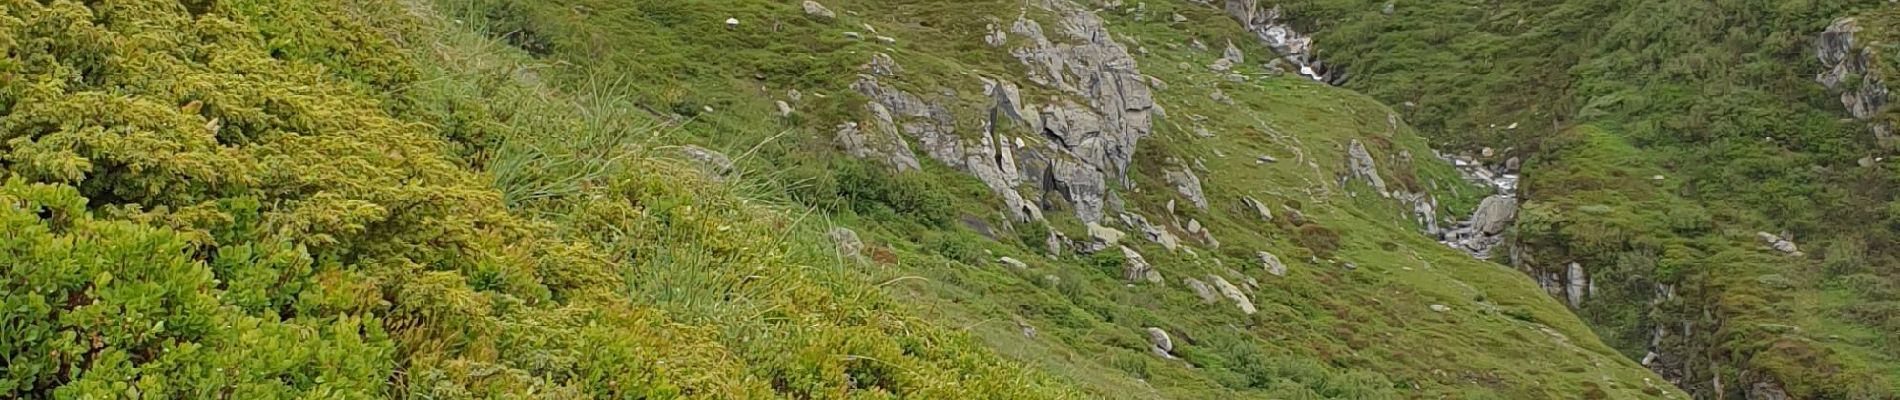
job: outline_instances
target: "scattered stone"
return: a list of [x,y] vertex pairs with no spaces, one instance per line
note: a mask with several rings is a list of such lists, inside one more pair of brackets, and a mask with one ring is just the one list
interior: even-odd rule
[[1203,209],[1208,209],[1208,202],[1204,195],[1200,178],[1194,174],[1191,170],[1183,169],[1166,172],[1166,179],[1175,186],[1176,190],[1198,208]]
[[997,260],[1002,264],[1017,269],[1027,269],[1028,265],[1022,261],[1015,259],[1011,257],[1002,257]]
[[1089,223],[1087,227],[1088,232],[1094,240],[1108,244],[1117,244],[1126,234],[1115,229],[1093,223]]
[[1175,235],[1164,228],[1150,223],[1146,218],[1140,215],[1123,213],[1120,217],[1124,224],[1142,233],[1144,237],[1170,251],[1176,251],[1180,247],[1179,240]]
[[1242,203],[1251,210],[1264,221],[1273,221],[1272,213],[1268,207],[1262,202],[1252,197],[1242,197]]
[[679,152],[688,159],[694,162],[696,166],[708,175],[716,179],[734,170],[734,165],[730,158],[719,152],[693,145],[687,145],[679,147]]
[[1371,186],[1383,196],[1390,197],[1386,184],[1378,173],[1373,157],[1361,141],[1355,139],[1350,143],[1349,152],[1349,159],[1351,172],[1353,176],[1366,179]]
[[883,43],[887,45],[894,45],[897,43],[897,39],[889,36],[883,36],[879,35],[881,36],[876,36],[876,40]]
[[843,33],[843,36],[848,39],[855,40],[862,40],[863,36],[861,33],[853,31],[848,31]]
[[854,230],[842,227],[834,227],[828,231],[827,235],[834,243],[838,248],[841,255],[846,258],[857,258],[862,256],[862,252],[864,245]]
[[836,14],[818,2],[810,0],[805,0],[802,5],[805,13],[809,16],[825,20],[832,20],[836,18]]
[[788,117],[792,115],[794,111],[790,105],[790,104],[784,101],[777,101],[776,104],[778,112],[781,117]]
[[1144,281],[1151,283],[1163,283],[1163,277],[1153,266],[1146,262],[1142,255],[1130,248],[1123,246],[1120,248],[1125,258],[1124,273],[1125,280],[1132,283]]
[[1036,329],[1024,319],[1017,315],[1014,319],[1016,324],[1019,328],[1020,332],[1026,337],[1035,338],[1037,333]]
[[728,18],[725,23],[729,29],[735,29],[739,26],[740,22],[737,18]]
[[1788,255],[1799,257],[1804,255],[1799,249],[1796,243],[1792,241],[1770,233],[1764,232],[1758,232],[1757,235],[1772,248]]
[[1429,306],[1432,311],[1441,313],[1450,311],[1452,309],[1448,306],[1439,304],[1434,304]]
[[1171,338],[1167,332],[1157,327],[1148,327],[1145,330],[1153,347],[1150,349],[1158,355],[1172,360],[1174,357],[1171,353],[1174,347]]
[[1256,159],[1258,164],[1267,164],[1276,163],[1279,161],[1277,158],[1267,155],[1259,155]]
[[1220,294],[1225,297],[1234,302],[1241,311],[1246,314],[1251,315],[1258,312],[1254,305],[1245,293],[1225,279],[1215,275],[1208,275],[1207,279],[1211,281]]
[[1171,20],[1175,23],[1180,23],[1188,21],[1188,18],[1180,14],[1172,14]]
[[1201,299],[1203,304],[1211,304],[1217,302],[1221,296],[1205,283],[1199,280],[1192,278],[1184,278],[1184,283]]
[[1277,256],[1265,251],[1260,251],[1256,253],[1269,273],[1275,276],[1285,276],[1287,272],[1287,267]]
[[1234,105],[1235,103],[1233,99],[1217,88],[1209,95],[1211,99],[1225,105]]

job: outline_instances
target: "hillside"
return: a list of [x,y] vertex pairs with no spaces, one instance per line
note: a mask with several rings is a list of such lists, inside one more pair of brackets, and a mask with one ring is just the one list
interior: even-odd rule
[[1882,3],[1634,2],[1379,3],[1361,1],[829,0],[472,0],[0,0],[0,278],[0,398],[32,398],[1315,398],[1894,398],[1900,357],[1884,334],[1896,327],[1891,227],[1890,216],[1885,88],[1900,13]]

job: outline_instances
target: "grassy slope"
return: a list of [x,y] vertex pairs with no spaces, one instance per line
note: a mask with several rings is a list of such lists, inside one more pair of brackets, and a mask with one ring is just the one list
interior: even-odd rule
[[1074,398],[1075,391],[1003,360],[968,337],[918,319],[842,268],[811,222],[762,207],[684,166],[643,155],[641,122],[625,119],[614,99],[566,95],[536,84],[522,57],[433,14],[427,5],[390,2],[221,1],[209,2],[0,2],[0,44],[9,56],[0,67],[0,124],[6,138],[0,193],[0,294],[6,310],[0,397],[335,398],[643,398],[907,397]]
[[[1526,194],[1534,200],[1518,230],[1536,269],[1578,260],[1594,270],[1607,295],[1578,311],[1613,345],[1635,358],[1641,355],[1657,322],[1693,324],[1702,335],[1686,337],[1676,328],[1665,345],[1686,357],[1694,391],[1714,396],[1713,379],[1728,381],[1727,395],[1739,395],[1748,380],[1766,377],[1783,382],[1794,396],[1892,396],[1900,382],[1900,355],[1890,341],[1867,333],[1890,329],[1884,306],[1892,296],[1891,213],[1891,178],[1884,168],[1856,168],[1854,159],[1880,154],[1863,124],[1843,122],[1838,98],[1814,83],[1813,38],[1833,20],[1868,10],[1862,20],[1890,21],[1891,7],[1872,2],[1745,2],[1597,1],[1398,4],[1390,16],[1360,1],[1292,1],[1286,6],[1304,26],[1319,33],[1319,47],[1356,74],[1350,86],[1391,102],[1414,102],[1405,111],[1431,138],[1458,146],[1516,147],[1528,155]],[[1794,259],[1774,256],[1750,235],[1757,231],[1793,233],[1810,256]],[[1647,304],[1657,284],[1674,285],[1685,296],[1652,312]],[[1523,122],[1528,129],[1497,128]]]
[[[1168,2],[1147,5],[1147,15],[1103,12],[1130,47],[1146,47],[1142,70],[1171,84],[1160,96],[1170,115],[1138,153],[1140,193],[1123,194],[1131,207],[1157,217],[1172,195],[1160,178],[1161,164],[1170,157],[1205,159],[1212,210],[1185,213],[1210,225],[1225,244],[1223,250],[1173,254],[1154,246],[1141,249],[1170,279],[1168,286],[1123,286],[1116,260],[1089,256],[1044,257],[1033,250],[1041,236],[1004,234],[996,241],[964,229],[896,215],[888,205],[833,200],[839,182],[865,167],[829,149],[829,126],[855,115],[859,103],[841,87],[874,52],[888,52],[907,69],[902,86],[925,92],[945,86],[966,94],[980,91],[970,73],[1016,77],[1020,64],[979,42],[989,17],[1013,19],[1016,3],[826,1],[843,19],[833,24],[806,18],[794,4],[744,1],[715,4],[659,4],[574,0],[535,6],[487,4],[462,18],[487,20],[496,36],[528,31],[554,49],[548,59],[569,82],[614,81],[616,93],[656,115],[692,115],[665,128],[679,133],[665,140],[693,142],[748,155],[740,185],[757,189],[766,199],[790,197],[866,234],[883,261],[865,265],[868,277],[927,313],[969,330],[997,349],[1045,369],[1101,397],[1433,397],[1566,398],[1580,396],[1641,397],[1672,390],[1644,384],[1653,376],[1598,342],[1584,326],[1517,273],[1449,251],[1417,234],[1400,209],[1355,183],[1356,197],[1332,183],[1344,166],[1345,144],[1352,138],[1393,145],[1376,148],[1390,176],[1418,174],[1420,181],[1456,192],[1456,178],[1405,127],[1388,125],[1388,109],[1363,97],[1292,78],[1257,78],[1249,84],[1227,83],[1199,69],[1218,54],[1187,49],[1189,34],[1211,44],[1245,36],[1218,10]],[[1340,251],[1311,262],[1294,226],[1255,222],[1237,205],[1242,194],[1303,208],[1314,224],[1342,235]],[[1002,226],[985,191],[970,179],[934,166],[925,174],[881,179],[919,182],[895,187],[934,193],[962,205],[951,215],[969,215]],[[1178,280],[1210,274],[1258,279],[1264,288],[1252,294],[1262,314],[1245,318],[1227,304],[1202,305]],[[1175,334],[1184,362],[1163,360],[1148,354],[1141,327],[1160,326]],[[1273,278],[1250,262],[1253,250],[1272,250],[1294,265],[1290,278]],[[771,102],[793,88],[806,94],[793,119],[770,118]],[[897,39],[896,47],[841,39],[844,30],[866,32],[863,23]],[[1027,260],[1033,268],[1019,272],[992,264],[986,252]],[[1193,139],[1191,114],[1206,116],[1218,139]],[[1440,194],[1458,212],[1466,212],[1479,193]],[[1303,161],[1257,167],[1251,159],[1259,152]],[[1227,107],[1207,99],[1216,84],[1241,104]],[[1397,166],[1401,149],[1413,155],[1417,171]],[[1268,54],[1249,41],[1236,40],[1256,60]],[[1191,18],[1190,24],[1162,23],[1175,11]],[[729,15],[743,21],[736,31],[717,24]],[[1080,237],[1080,225],[1064,221],[1055,227]],[[1440,314],[1426,310],[1429,304],[1448,304],[1454,311]],[[1017,321],[1037,329],[1033,338],[1023,336]],[[1345,272],[1343,261],[1363,267]]]

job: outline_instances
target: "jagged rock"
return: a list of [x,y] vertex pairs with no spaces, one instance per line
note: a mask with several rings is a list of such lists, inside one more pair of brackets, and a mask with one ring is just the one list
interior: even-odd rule
[[1517,202],[1515,198],[1501,195],[1494,195],[1486,198],[1482,201],[1473,216],[1471,224],[1479,231],[1487,235],[1496,235],[1509,228],[1516,215],[1517,209]]
[[1227,60],[1236,65],[1244,64],[1244,55],[1241,50],[1236,47],[1231,40],[1227,42],[1226,47],[1223,53],[1223,59]]
[[1218,301],[1221,296],[1217,293],[1205,283],[1199,280],[1192,278],[1185,278],[1183,283],[1187,286],[1201,299],[1203,304],[1211,304]]
[[1379,174],[1373,157],[1361,141],[1355,139],[1350,143],[1349,152],[1349,165],[1352,176],[1365,179],[1375,190],[1383,196],[1389,196],[1386,184]]
[[1164,282],[1162,275],[1137,252],[1133,249],[1123,246],[1120,248],[1125,258],[1124,271],[1124,278],[1129,282],[1134,283],[1143,281],[1160,284]]
[[1207,280],[1211,281],[1220,294],[1236,304],[1237,307],[1244,313],[1250,315],[1256,313],[1257,309],[1246,294],[1225,279],[1215,275],[1208,275]]
[[1208,200],[1204,197],[1200,178],[1189,169],[1170,170],[1166,174],[1166,179],[1175,187],[1178,192],[1198,208],[1203,209],[1208,209]]
[[989,31],[984,38],[984,43],[992,47],[1000,47],[1007,43],[1008,34],[995,23],[991,23],[985,27]]
[[[1116,178],[1125,187],[1131,184],[1126,172],[1139,140],[1152,132],[1152,115],[1159,112],[1147,82],[1127,48],[1114,41],[1104,22],[1090,10],[1066,1],[1047,1],[1036,4],[1060,17],[1061,36],[1052,39],[1035,20],[1020,16],[1011,28],[1011,32],[1021,36],[1026,45],[1010,52],[1028,68],[1030,81],[1080,98],[1087,103],[1087,109],[1066,101],[1045,106],[1038,130],[1055,141],[1055,147],[1086,164],[1099,176]],[[1084,216],[1084,221],[1099,220],[1101,213],[1095,212],[1094,219]]]
[[1256,253],[1260,259],[1264,268],[1271,274],[1277,276],[1285,276],[1287,272],[1287,267],[1277,256],[1265,251],[1260,251]]
[[835,13],[816,1],[807,0],[802,3],[803,11],[809,16],[825,20],[833,20],[837,17]]
[[1252,197],[1242,197],[1242,204],[1264,221],[1272,221],[1273,218],[1271,210],[1262,202]]
[[1047,251],[1050,256],[1057,256],[1062,255],[1063,243],[1067,242],[1067,238],[1062,234],[1054,229],[1050,229],[1049,234],[1045,240],[1045,246]]
[[1171,359],[1174,358],[1171,353],[1174,347],[1172,340],[1167,332],[1157,327],[1148,327],[1145,330],[1152,346],[1151,350],[1160,356]]
[[857,258],[861,256],[864,245],[854,230],[842,227],[833,227],[828,231],[827,235],[834,243],[838,248],[840,254],[846,258]]
[[898,75],[902,73],[902,69],[891,56],[884,53],[878,53],[873,55],[871,61],[863,67],[870,71],[873,75],[885,77],[890,77]]
[[998,262],[1006,266],[1018,269],[1027,269],[1028,265],[1021,261],[1011,257],[999,257]]
[[1104,175],[1092,166],[1080,162],[1063,159],[1052,160],[1048,173],[1049,183],[1057,194],[1061,194],[1074,208],[1078,218],[1086,222],[1097,222],[1103,220],[1107,191]]
[[719,152],[693,145],[686,145],[679,147],[680,154],[694,162],[697,167],[711,177],[717,178],[734,171],[734,165],[730,158]]

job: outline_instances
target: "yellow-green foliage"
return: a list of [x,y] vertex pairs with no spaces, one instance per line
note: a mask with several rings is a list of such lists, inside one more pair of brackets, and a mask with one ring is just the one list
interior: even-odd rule
[[[365,24],[353,4],[297,0],[165,1],[6,0],[0,8],[0,180],[0,355],[0,397],[325,398],[407,397],[708,398],[964,397],[1009,398],[1065,397],[1066,391],[1001,360],[964,337],[907,316],[871,289],[819,264],[811,245],[780,239],[802,225],[766,214],[670,164],[629,159],[632,172],[590,192],[561,226],[515,215],[483,175],[466,169],[437,126],[413,121],[400,91],[422,79],[402,48]],[[707,312],[680,314],[665,297],[669,291],[689,293]]]

